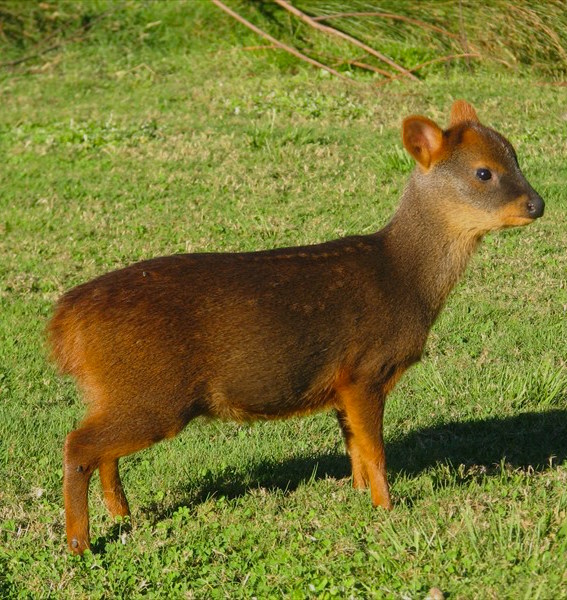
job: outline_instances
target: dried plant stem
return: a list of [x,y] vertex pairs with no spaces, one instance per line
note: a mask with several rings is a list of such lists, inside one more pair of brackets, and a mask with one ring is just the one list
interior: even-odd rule
[[377,58],[411,79],[419,81],[411,72],[384,55],[373,48],[353,37],[337,29],[319,23],[309,16],[293,6],[285,0],[274,0],[274,2],[286,10],[293,14],[312,27],[328,34],[337,36],[348,41],[361,49]]
[[248,46],[242,47],[242,50],[248,51],[265,50],[273,50],[277,47],[272,44],[269,45],[260,45]]
[[392,74],[385,70],[363,62],[358,60],[346,60],[345,63],[351,65],[358,67],[358,68],[368,70],[379,74],[387,77],[391,79],[392,78]]
[[377,73],[392,80],[392,78],[397,79],[391,72],[386,70],[364,62],[363,61],[364,56],[351,58],[340,58],[335,56],[323,55],[322,58],[335,67],[343,65],[349,65],[354,66],[360,69]]
[[[459,24],[461,39],[461,44],[463,49],[465,53],[469,53],[469,49],[466,31],[463,16],[462,4],[462,0],[459,0]],[[471,68],[470,67],[470,61],[466,58],[467,67]]]
[[211,0],[215,5],[241,23],[259,35],[270,41],[275,47],[282,49],[302,60],[327,71],[332,74],[350,83],[359,83],[343,75],[334,69],[303,54],[294,48],[283,43],[257,27],[232,10],[219,0]]
[[69,38],[64,42],[58,43],[43,49],[40,51],[12,61],[8,61],[0,64],[0,68],[4,68],[16,66],[23,63],[31,60],[56,49],[62,46],[66,43],[77,40],[79,38]]

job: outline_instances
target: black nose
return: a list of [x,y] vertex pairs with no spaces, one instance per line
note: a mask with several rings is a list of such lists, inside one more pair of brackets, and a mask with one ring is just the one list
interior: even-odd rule
[[544,209],[545,205],[543,199],[535,192],[530,193],[527,205],[527,211],[531,218],[537,218],[541,217],[544,213]]

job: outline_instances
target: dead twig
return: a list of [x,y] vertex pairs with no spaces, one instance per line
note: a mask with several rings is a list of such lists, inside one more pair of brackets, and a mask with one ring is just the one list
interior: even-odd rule
[[300,59],[326,71],[350,83],[359,83],[343,75],[334,69],[303,54],[294,48],[283,43],[257,27],[229,8],[219,0],[211,0],[215,5],[239,22],[247,27],[259,35],[270,41],[276,47],[286,51]]
[[272,44],[268,45],[258,45],[242,47],[242,50],[248,51],[265,50],[273,50],[277,48]]
[[64,42],[58,43],[44,49],[36,53],[17,59],[10,61],[5,62],[0,64],[0,68],[12,67],[27,62],[54,50],[71,41],[73,41],[70,39]]
[[419,81],[412,73],[386,56],[366,44],[351,36],[339,30],[329,26],[321,24],[309,16],[293,6],[285,0],[274,0],[274,2],[289,12],[293,14],[312,27],[329,34],[337,36],[348,41],[352,44],[362,49],[369,54],[374,56],[409,78],[414,80]]
[[[367,71],[371,71],[374,73],[378,73],[389,79],[392,79],[392,72],[384,70],[364,62],[356,58],[352,58],[350,59],[345,59],[336,61],[335,65],[351,65]],[[399,76],[402,77],[402,75]]]
[[563,87],[567,87],[567,81],[557,81],[555,82],[537,82],[537,84],[535,85],[542,86],[552,86]]
[[385,70],[366,63],[362,62],[358,60],[347,60],[343,62],[345,63],[363,69],[371,71],[387,77],[391,79],[393,74]]
[[328,63],[333,64],[334,67],[338,67],[344,65],[354,66],[360,69],[366,70],[377,73],[390,79],[392,78],[392,73],[386,70],[364,62],[363,61],[364,56],[347,59],[343,59],[336,57],[327,55],[323,55],[323,57]]

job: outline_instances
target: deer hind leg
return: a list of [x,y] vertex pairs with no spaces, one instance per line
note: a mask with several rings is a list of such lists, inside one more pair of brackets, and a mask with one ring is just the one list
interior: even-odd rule
[[85,448],[84,439],[90,434],[88,425],[69,433],[66,439],[64,449],[64,478],[63,487],[66,521],[67,542],[70,550],[75,553],[82,554],[84,550],[90,547],[89,538],[88,503],[88,488],[92,474],[98,465],[96,457]]
[[160,431],[155,419],[136,419],[136,429],[127,427],[128,418],[117,422],[109,415],[99,414],[85,420],[80,427],[67,436],[64,449],[64,498],[66,518],[66,529],[69,548],[73,553],[80,554],[90,547],[88,505],[88,490],[91,477],[95,469],[99,469],[107,507],[113,516],[128,514],[128,504],[122,488],[118,472],[118,458],[145,448],[166,437],[167,431]]
[[341,407],[339,421],[343,430],[353,466],[353,481],[354,487],[365,487],[364,483],[369,482],[373,505],[391,509],[391,503],[386,474],[386,461],[382,430],[385,395],[383,391],[378,392],[370,392],[367,386],[348,385],[337,392]]
[[123,517],[130,515],[129,505],[123,489],[119,473],[118,464],[118,458],[110,460],[102,461],[99,465],[99,473],[106,506],[112,518],[119,516]]

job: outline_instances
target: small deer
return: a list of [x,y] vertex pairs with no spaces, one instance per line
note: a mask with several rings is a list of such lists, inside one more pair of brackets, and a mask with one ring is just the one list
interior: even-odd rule
[[417,164],[393,218],[378,233],[349,237],[315,245],[245,253],[209,253],[176,255],[144,261],[106,274],[70,290],[59,301],[47,330],[54,360],[62,372],[74,376],[88,406],[88,414],[79,427],[67,436],[64,447],[64,497],[69,550],[80,555],[89,547],[88,488],[92,473],[98,468],[107,508],[113,517],[130,515],[119,474],[118,459],[178,434],[194,417],[202,416],[241,421],[282,418],[327,409],[335,409],[352,466],[353,487],[369,488],[373,505],[391,509],[383,435],[383,416],[386,397],[407,368],[419,361],[431,327],[483,236],[489,231],[528,224],[543,215],[544,202],[524,178],[513,147],[503,136],[480,123],[473,107],[460,99],[452,105],[449,128],[444,130],[424,116],[410,116],[403,121],[403,144]]

